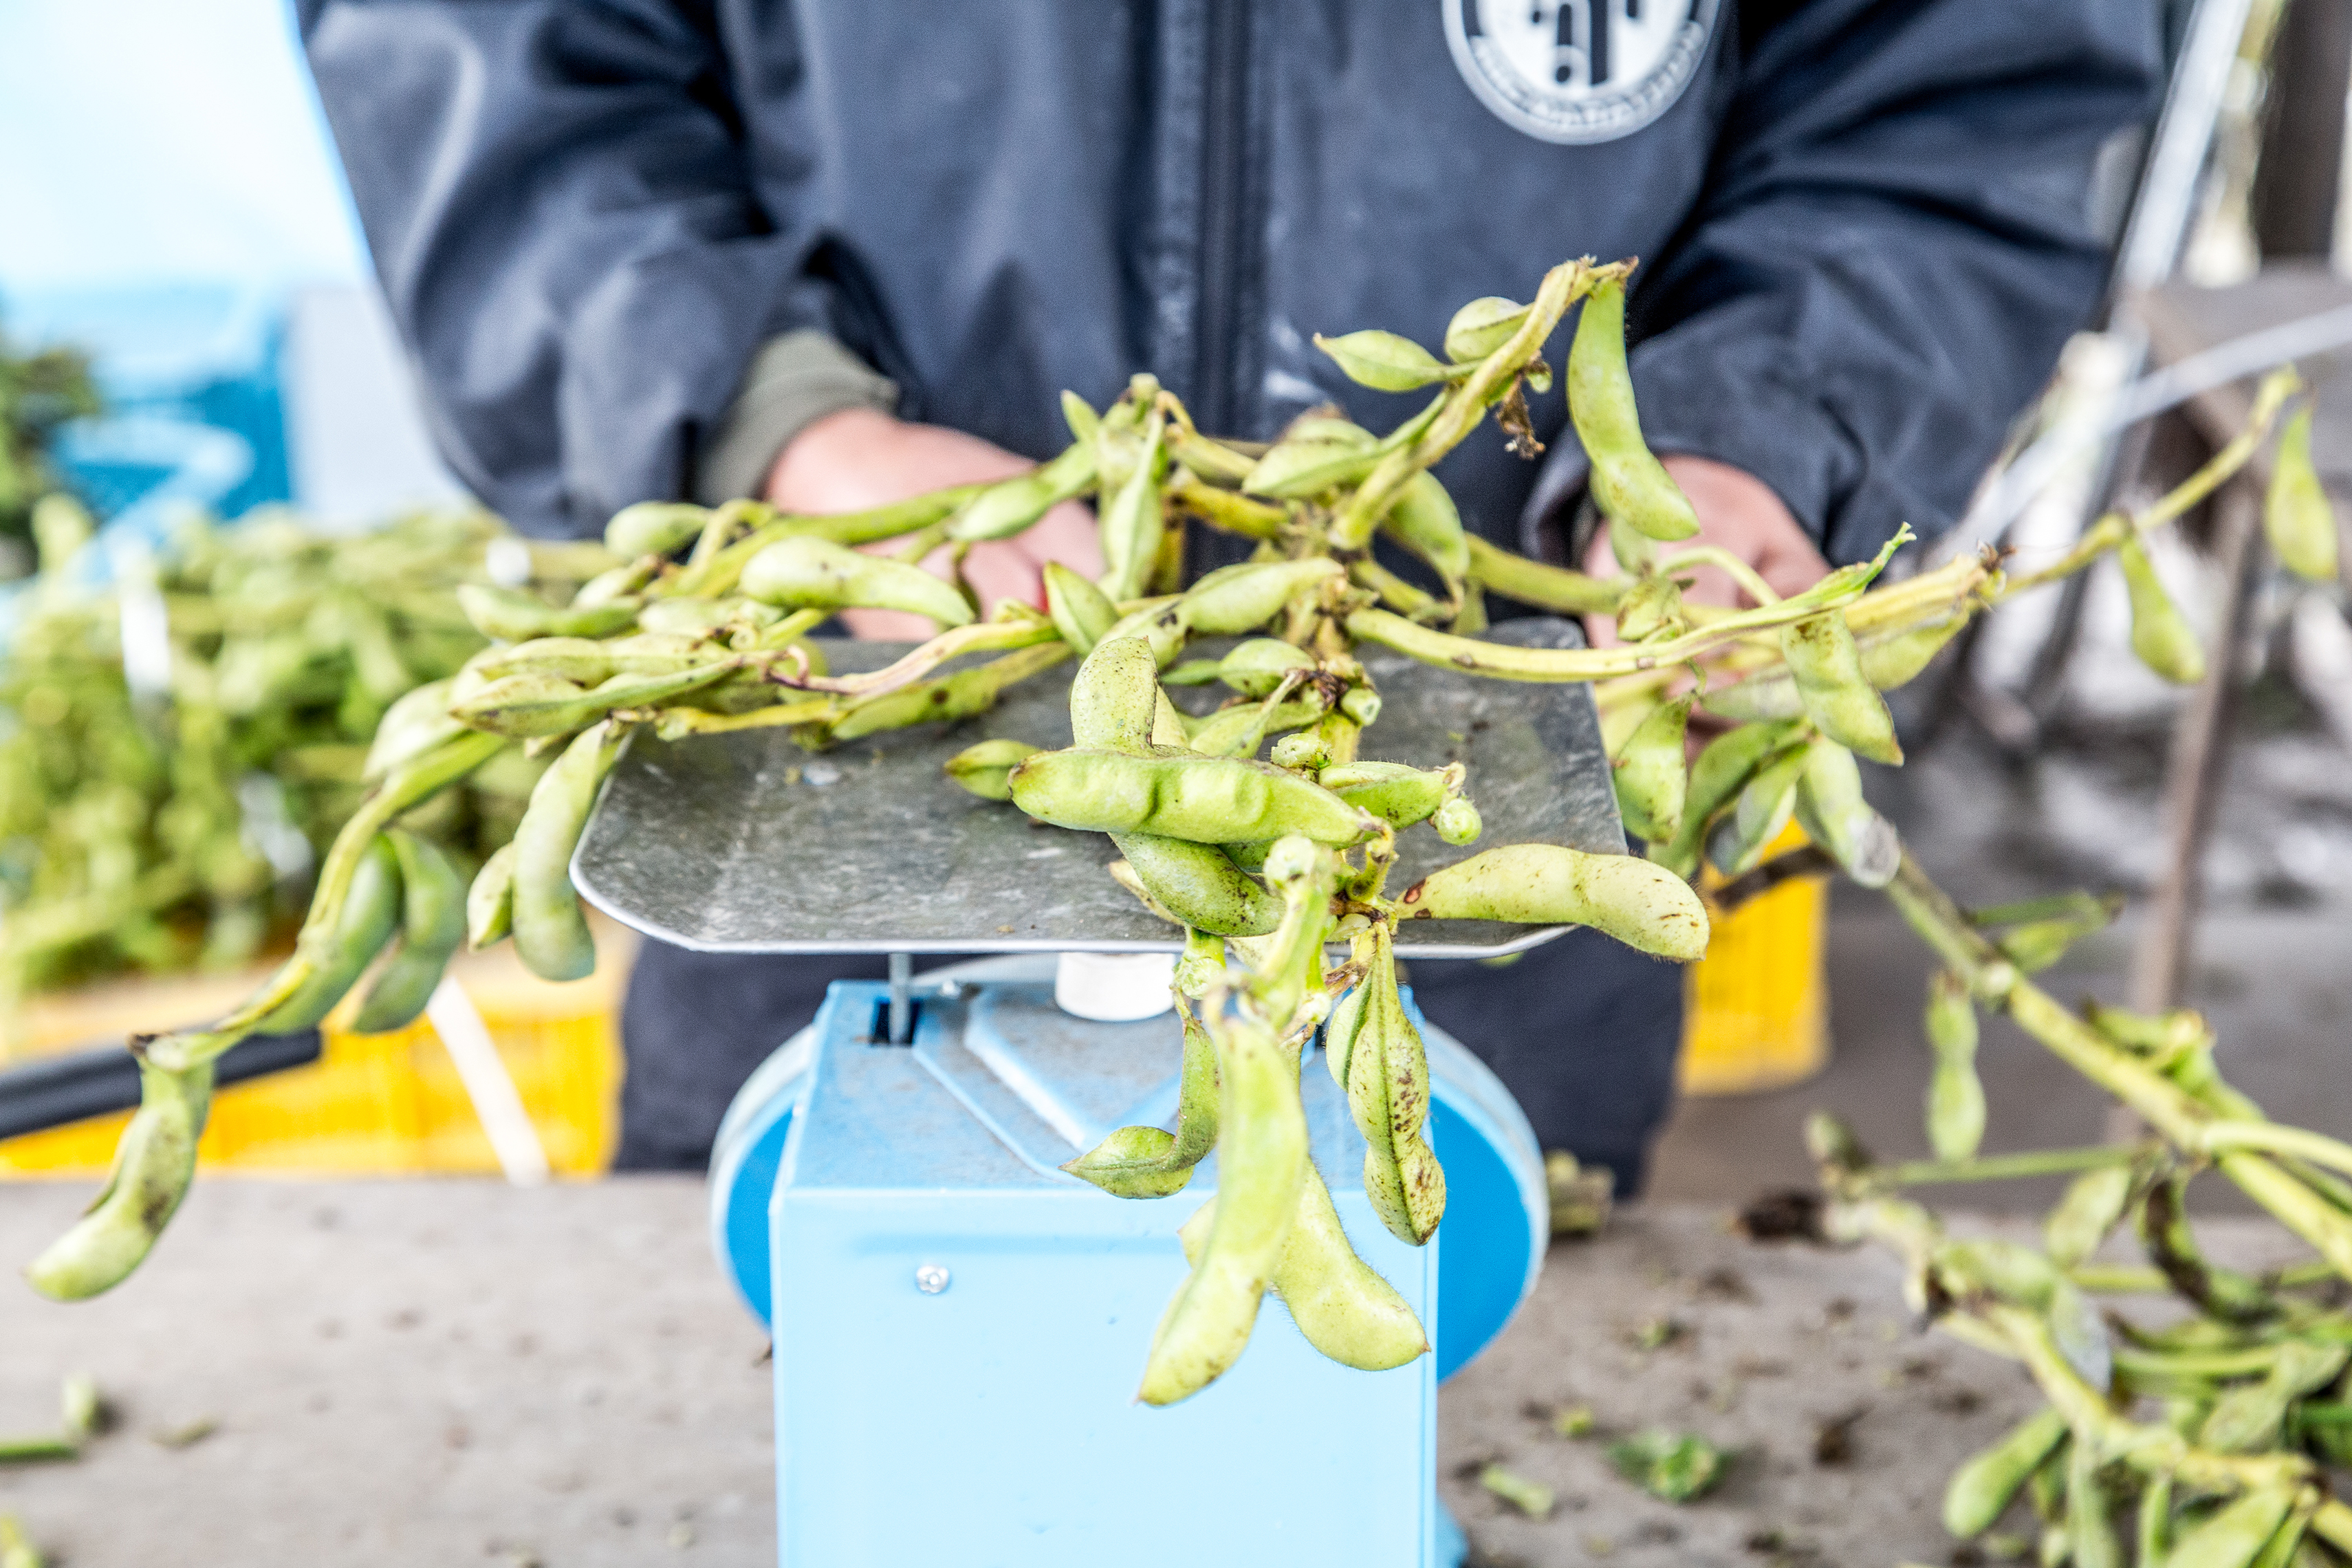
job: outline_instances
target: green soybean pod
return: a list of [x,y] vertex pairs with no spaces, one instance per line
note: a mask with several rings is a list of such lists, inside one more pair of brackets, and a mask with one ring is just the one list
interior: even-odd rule
[[1493,848],[1428,876],[1404,893],[1399,912],[1407,918],[1467,919],[1589,926],[1643,952],[1679,962],[1692,962],[1704,953],[1709,930],[1705,906],[1687,883],[1664,867],[1627,855],[1593,855],[1554,844],[1519,844]]
[[1467,796],[1457,795],[1444,801],[1430,819],[1432,826],[1443,842],[1454,847],[1464,847],[1475,841],[1483,833],[1483,822],[1477,808]]
[[1736,876],[1758,864],[1769,845],[1784,830],[1794,812],[1798,784],[1803,773],[1810,747],[1790,748],[1759,769],[1741,790],[1731,814],[1709,837],[1708,857],[1725,876]]
[[2310,456],[2313,407],[2307,404],[2289,419],[2282,431],[2266,491],[2263,518],[2266,538],[2281,563],[2305,580],[2330,584],[2337,577],[2337,531],[2333,510]]
[[1103,748],[1141,754],[1150,749],[1159,699],[1156,661],[1146,640],[1134,637],[1116,637],[1098,642],[1082,663],[1070,689],[1070,713],[1074,743],[1080,748]]
[[458,680],[455,677],[421,685],[393,702],[381,718],[362,770],[362,782],[373,783],[401,764],[461,734],[466,727],[447,711]]
[[1696,873],[1706,830],[1717,814],[1734,802],[1740,790],[1758,769],[1806,736],[1806,721],[1795,720],[1750,723],[1719,735],[1703,749],[1689,773],[1681,823],[1675,834],[1664,845],[1652,840],[1649,852],[1651,859],[1685,878]]
[[604,637],[625,630],[635,624],[637,606],[633,599],[571,609],[559,609],[525,592],[476,584],[462,584],[455,590],[461,609],[477,630],[492,639],[513,642],[551,636]]
[[1244,493],[1276,500],[1304,500],[1362,480],[1380,462],[1383,455],[1376,443],[1291,434],[1272,447],[1256,461],[1240,484]]
[[355,1034],[381,1033],[404,1026],[423,1012],[448,963],[467,938],[467,883],[441,850],[428,840],[400,828],[386,831],[400,868],[403,910],[399,944],[366,993],[351,1027]]
[[1450,597],[1459,598],[1470,567],[1470,548],[1459,511],[1442,482],[1424,469],[1408,481],[1381,522],[1381,530],[1429,564],[1444,581]]
[[1461,307],[1450,321],[1443,341],[1446,357],[1459,363],[1486,358],[1502,347],[1518,331],[1528,314],[1528,306],[1502,297],[1481,297]]
[[1796,819],[1814,843],[1825,849],[1858,885],[1876,889],[1891,882],[1901,866],[1902,846],[1898,833],[1864,799],[1858,766],[1849,750],[1826,737],[1818,737],[1809,746],[1795,800]]
[[2145,666],[2167,681],[2186,686],[2202,681],[2206,668],[2205,654],[2196,634],[2168,594],[2137,535],[2127,536],[2115,552],[2124,575],[2131,613],[2131,647]]
[[1066,389],[1060,395],[1060,406],[1066,426],[1075,440],[1091,445],[1095,439],[1100,425],[1099,417],[1092,406],[1074,392]]
[[922,615],[942,626],[963,626],[974,619],[971,606],[957,588],[912,563],[867,554],[810,534],[781,539],[762,548],[742,569],[741,592],[758,601],[781,607],[832,610],[855,607],[899,610]]
[[1251,637],[1240,643],[1210,667],[1215,679],[1244,696],[1262,700],[1290,677],[1312,675],[1319,667],[1314,656],[1290,643],[1276,637]]
[[1979,1032],[1974,1002],[1965,979],[1953,970],[1940,970],[1929,980],[1924,1026],[1934,1060],[1926,1102],[1926,1125],[1932,1149],[1938,1159],[1955,1161],[1973,1158],[1979,1147],[1987,1119],[1985,1097],[1975,1066]]
[[2285,1521],[2295,1502],[2295,1489],[2287,1486],[2259,1487],[2245,1492],[2209,1518],[2180,1535],[2165,1562],[2165,1568],[2248,1568]]
[[1899,689],[1916,677],[1969,621],[1967,613],[1956,613],[1941,619],[1918,626],[1881,632],[1856,641],[1862,675],[1874,689],[1883,691]]
[[484,863],[469,887],[466,903],[467,945],[474,951],[483,950],[507,936],[511,931],[516,855],[516,847],[511,841],[497,849]]
[[1194,723],[1182,723],[1185,747],[1204,755],[1253,757],[1267,734],[1299,729],[1318,722],[1327,710],[1319,700],[1275,703],[1243,703],[1223,709]]
[[1078,439],[1054,458],[1030,472],[990,485],[963,507],[948,524],[948,536],[958,541],[977,542],[1005,539],[1028,529],[1054,506],[1076,498],[1093,487],[1097,478],[1096,443],[1089,437]]
[[1143,447],[1131,471],[1121,481],[1099,520],[1098,534],[1106,567],[1099,583],[1104,594],[1114,601],[1132,599],[1143,592],[1158,556],[1166,524],[1159,485],[1164,450],[1164,417],[1155,411],[1148,419]]
[[1948,1481],[1943,1502],[1943,1522],[1949,1534],[1961,1539],[1973,1538],[1992,1526],[2027,1479],[2068,1434],[2064,1418],[2054,1408],[2043,1407],[1990,1446],[1964,1462]]
[[2102,1476],[2098,1450],[2089,1442],[2076,1441],[2070,1448],[2065,1527],[2073,1568],[2126,1568],[2125,1550],[2112,1517],[2116,1500]]
[[1364,973],[1325,1026],[1326,1048],[1332,1072],[1346,1089],[1353,1119],[1368,1147],[1362,1173],[1367,1197],[1386,1228],[1411,1246],[1425,1245],[1442,1218],[1447,1195],[1444,1171],[1424,1135],[1430,1094],[1425,1047],[1406,1013],[1398,991],[1391,931],[1385,923],[1374,926],[1355,951],[1367,961]]
[[1202,756],[1142,756],[1105,749],[1075,748],[1029,757],[1009,775],[1013,801],[1029,816],[1063,827],[1112,833],[1144,833],[1208,844],[1251,843],[1297,832],[1323,844],[1350,845],[1374,835],[1380,826],[1375,819],[1307,780],[1276,767],[1244,759]]
[[1202,576],[1177,603],[1176,613],[1182,625],[1192,632],[1206,636],[1251,634],[1283,611],[1297,598],[1344,575],[1344,569],[1337,561],[1318,556],[1297,561],[1247,563],[1223,568]]
[[644,501],[623,508],[608,521],[604,537],[606,548],[627,563],[646,556],[668,557],[700,536],[710,516],[708,509],[689,503],[667,501]]
[[942,765],[946,774],[962,788],[982,798],[999,802],[1011,799],[1006,779],[1012,768],[1026,757],[1042,749],[1010,738],[981,742],[957,753]]
[[141,1061],[141,1103],[121,1137],[109,1180],[86,1213],[27,1267],[25,1277],[37,1291],[53,1300],[79,1300],[100,1294],[129,1276],[150,1251],[184,1196],[194,1174],[197,1145],[207,1115],[214,1079],[212,1064],[173,1072]]
[[988,662],[858,700],[829,726],[830,739],[839,742],[922,722],[946,722],[975,716],[992,709],[1003,690],[1067,657],[1067,647],[1056,641],[1021,648]]
[[1412,391],[1460,374],[1419,344],[1397,333],[1370,328],[1332,338],[1317,333],[1314,344],[1330,358],[1350,380],[1377,390],[1391,392]]
[[1139,1394],[1152,1405],[1170,1405],[1199,1391],[1230,1367],[1246,1345],[1264,1291],[1277,1268],[1295,1220],[1308,1166],[1307,1124],[1299,1099],[1296,1064],[1265,1025],[1240,1014],[1213,1020],[1210,1026],[1220,1051],[1220,1194],[1198,1261],[1158,1324]]
[[1830,611],[1790,624],[1780,632],[1780,646],[1805,711],[1821,731],[1861,756],[1892,766],[1903,759],[1885,702],[1864,678],[1852,634],[1842,612]]
[[624,639],[601,640],[577,637],[540,637],[494,649],[474,666],[479,675],[492,681],[519,674],[549,678],[584,687],[600,683],[615,672],[609,648]]
[[1059,562],[1048,562],[1043,572],[1049,616],[1059,633],[1081,658],[1088,655],[1119,620],[1114,603],[1094,584]]
[[1624,337],[1624,284],[1621,278],[1598,283],[1585,297],[1568,363],[1568,399],[1571,419],[1591,464],[1591,490],[1602,513],[1652,539],[1672,542],[1695,535],[1699,529],[1692,506],[1643,440],[1627,362]]
[[1651,844],[1664,844],[1675,838],[1682,823],[1688,783],[1685,752],[1686,724],[1695,696],[1687,695],[1658,704],[1634,727],[1612,760],[1613,789],[1626,831]]
[[316,1027],[352,986],[395,931],[401,916],[401,880],[397,858],[389,842],[380,834],[371,843],[359,862],[336,920],[330,956],[285,1000],[254,1025],[253,1033],[283,1034]]
[[[1059,1167],[1116,1196],[1144,1199],[1171,1195],[1188,1184],[1193,1167],[1215,1146],[1218,1135],[1218,1076],[1214,1044],[1194,1011],[1180,1003],[1183,1041],[1177,1129],[1171,1133],[1158,1127],[1132,1126],[1117,1130],[1093,1149]],[[1195,1251],[1186,1226],[1188,1257]],[[1218,965],[1223,963],[1220,940]]]
[[1616,612],[1616,631],[1621,639],[1628,643],[1641,643],[1680,636],[1691,628],[1682,607],[1681,584],[1671,574],[1651,570],[1641,576],[1621,602]]
[[516,834],[512,918],[516,951],[527,968],[544,980],[562,982],[581,979],[593,972],[595,958],[593,941],[569,872],[570,862],[604,781],[618,753],[625,727],[609,721],[580,733],[537,783]]
[[[1328,1359],[1355,1370],[1380,1371],[1407,1364],[1429,1349],[1426,1335],[1411,1308],[1388,1282],[1359,1257],[1347,1238],[1328,1189],[1310,1161],[1291,1231],[1272,1279],[1271,1289],[1310,1344]],[[1214,1198],[1179,1230],[1189,1260],[1196,1263],[1214,1220]]]
[[698,667],[664,675],[619,674],[586,689],[553,678],[529,674],[509,676],[489,683],[467,699],[453,705],[452,711],[470,727],[512,739],[561,734],[582,729],[617,709],[651,705],[713,685],[734,672],[739,663],[720,656]]
[[1186,927],[1223,937],[1265,935],[1277,929],[1283,902],[1245,873],[1220,849],[1212,846],[1144,834],[1113,833],[1113,841],[1145,889]]
[[2069,1268],[2089,1258],[2121,1220],[2134,1187],[2134,1173],[2128,1165],[2116,1165],[2084,1173],[2074,1177],[2043,1221],[2044,1248],[2054,1262]]

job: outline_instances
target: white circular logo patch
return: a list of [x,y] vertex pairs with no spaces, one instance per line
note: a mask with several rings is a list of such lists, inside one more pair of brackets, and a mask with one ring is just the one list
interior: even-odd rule
[[1497,117],[1532,137],[1554,143],[1592,143],[1618,139],[1650,124],[1679,98],[1696,73],[1716,16],[1718,0],[1441,0],[1448,40],[1457,67],[1473,91]]

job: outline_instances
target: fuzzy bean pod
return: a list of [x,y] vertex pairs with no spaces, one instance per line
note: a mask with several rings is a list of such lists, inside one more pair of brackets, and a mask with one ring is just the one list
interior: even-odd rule
[[1011,739],[995,739],[979,742],[959,752],[943,763],[943,772],[960,786],[981,798],[996,801],[1011,799],[1006,779],[1012,768],[1027,756],[1036,753],[1041,748]]
[[1262,1297],[1284,1255],[1308,1169],[1307,1125],[1298,1095],[1296,1061],[1277,1042],[1271,1028],[1244,1015],[1210,1019],[1220,1074],[1220,1188],[1218,1204],[1195,1265],[1157,1326],[1139,1392],[1141,1400],[1155,1406],[1173,1404],[1197,1392],[1230,1368],[1246,1344]]
[[561,636],[593,637],[609,636],[627,629],[636,623],[637,606],[634,600],[625,599],[587,607],[559,609],[530,594],[518,590],[466,583],[456,589],[456,596],[468,621],[484,636],[499,641],[519,642],[537,637]]
[[2131,647],[2143,664],[2160,678],[2174,684],[2193,685],[2204,679],[2206,658],[2199,638],[2164,585],[2137,533],[2126,536],[2115,553],[2125,578],[2131,615]]
[[1158,556],[1165,524],[1159,483],[1164,455],[1164,417],[1155,411],[1148,419],[1142,452],[1105,508],[1097,529],[1106,569],[1098,582],[1105,595],[1114,601],[1133,599],[1143,593]]
[[1844,872],[1861,887],[1877,889],[1892,881],[1900,866],[1903,847],[1898,833],[1864,798],[1857,763],[1849,750],[1826,737],[1819,737],[1809,745],[1795,799],[1795,817],[1809,837],[1833,857]]
[[1458,309],[1449,321],[1442,344],[1448,358],[1459,363],[1485,358],[1504,346],[1524,323],[1529,307],[1507,299],[1489,296],[1475,300]]
[[603,537],[607,549],[629,563],[646,556],[668,557],[698,539],[710,518],[707,508],[683,502],[643,501],[622,509],[608,521]]
[[1652,845],[1673,841],[1682,823],[1688,781],[1685,753],[1686,725],[1694,697],[1687,695],[1657,705],[1634,727],[1612,760],[1613,790],[1626,831]]
[[1425,1048],[1398,994],[1391,935],[1386,922],[1377,922],[1355,942],[1355,957],[1365,965],[1362,978],[1334,1010],[1325,1028],[1327,1064],[1348,1094],[1351,1114],[1367,1144],[1363,1173],[1366,1194],[1385,1226],[1402,1240],[1419,1247],[1433,1235],[1445,1205],[1446,1185],[1443,1169],[1425,1137],[1430,1091]]
[[1424,469],[1408,481],[1381,521],[1381,530],[1430,565],[1442,578],[1450,597],[1459,599],[1470,568],[1470,548],[1459,511],[1441,481]]
[[594,971],[594,942],[570,876],[570,862],[606,774],[616,759],[626,727],[608,721],[578,735],[537,783],[516,834],[511,918],[516,951],[527,968],[542,979],[560,982],[582,979]]
[[1075,748],[1029,757],[1009,775],[1013,801],[1029,816],[1062,827],[1113,833],[1145,833],[1209,844],[1251,843],[1297,832],[1326,844],[1350,845],[1374,834],[1377,820],[1291,772],[1243,759],[1200,756],[1139,756],[1105,749]]
[[[1296,1216],[1270,1286],[1308,1342],[1328,1359],[1357,1370],[1381,1371],[1409,1363],[1429,1349],[1426,1335],[1411,1308],[1388,1281],[1361,1259],[1347,1238],[1328,1189],[1309,1161]],[[1213,1198],[1179,1231],[1189,1259],[1196,1263],[1213,1222],[1216,1202]]]
[[999,540],[1017,534],[1036,523],[1053,506],[1076,499],[1095,485],[1097,477],[1096,447],[1091,431],[1055,457],[1028,473],[997,482],[982,490],[950,521],[947,531],[950,539],[971,542]]
[[1940,970],[1930,979],[1925,1013],[1925,1030],[1934,1059],[1926,1100],[1926,1124],[1930,1144],[1938,1159],[1952,1161],[1972,1159],[1979,1147],[1987,1119],[1985,1095],[1974,1063],[1979,1034],[1974,1002],[1965,978],[1951,970]]
[[809,534],[782,539],[762,548],[742,569],[741,592],[761,603],[784,608],[834,610],[856,607],[897,610],[925,616],[945,628],[970,624],[974,617],[970,605],[954,586],[911,563],[867,554]]
[[1961,1465],[1948,1481],[1942,1506],[1943,1525],[1951,1535],[1965,1540],[1980,1534],[1997,1521],[2017,1492],[2069,1433],[2063,1416],[2054,1408],[2043,1407]]
[[2312,405],[2306,405],[2288,420],[2281,433],[2265,496],[2263,524],[2269,544],[2283,564],[2301,577],[2315,583],[2332,583],[2337,576],[2338,535],[2333,509],[2314,466],[2311,452]]
[[1049,616],[1061,636],[1082,658],[1090,653],[1119,618],[1115,605],[1096,584],[1059,562],[1048,562],[1043,572]]
[[353,984],[397,929],[402,910],[401,876],[397,858],[390,843],[380,834],[369,845],[355,871],[336,921],[331,953],[289,996],[255,1023],[253,1032],[268,1034],[294,1033],[317,1026]]
[[1602,513],[1652,539],[1669,542],[1691,537],[1698,531],[1695,511],[1643,439],[1626,358],[1623,280],[1613,277],[1596,282],[1586,295],[1568,361],[1568,401],[1574,427],[1591,462],[1591,490]]
[[1853,637],[1842,612],[1831,611],[1790,624],[1780,632],[1782,651],[1805,711],[1822,733],[1861,756],[1892,765],[1903,760],[1891,715],[1883,699],[1864,677]]
[[350,1027],[356,1034],[382,1033],[406,1026],[423,1012],[448,963],[467,938],[467,884],[442,851],[430,841],[397,827],[385,833],[399,865],[403,912],[399,942],[388,962],[371,984]]
[[474,951],[480,951],[505,938],[511,931],[517,847],[510,841],[488,858],[468,888],[466,903],[467,945]]
[[141,1104],[121,1138],[109,1181],[82,1217],[28,1266],[25,1276],[38,1293],[55,1300],[82,1300],[113,1287],[139,1266],[174,1214],[194,1176],[198,1141],[207,1115],[214,1079],[211,1063],[174,1072],[141,1061]]
[[1194,1167],[1216,1144],[1218,1134],[1218,1075],[1215,1045],[1192,1008],[1179,1002],[1183,1040],[1177,1127],[1173,1134],[1158,1127],[1139,1126],[1118,1129],[1095,1149],[1059,1167],[1116,1196],[1142,1199],[1170,1195],[1186,1186]]
[[1318,556],[1297,561],[1246,563],[1220,569],[1202,577],[1176,604],[1181,623],[1193,634],[1245,636],[1255,631],[1303,595],[1344,576],[1344,569],[1337,561]]
[[1692,962],[1704,953],[1709,930],[1705,906],[1685,881],[1664,868],[1632,856],[1590,854],[1553,844],[1519,844],[1493,848],[1426,877],[1403,894],[1399,913],[1405,918],[1496,920],[1523,923],[1588,925],[1643,952],[1680,962]]

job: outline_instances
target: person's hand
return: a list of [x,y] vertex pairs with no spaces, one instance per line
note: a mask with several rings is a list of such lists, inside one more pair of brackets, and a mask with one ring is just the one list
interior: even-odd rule
[[[1787,507],[1769,486],[1743,470],[1709,458],[1671,454],[1661,460],[1693,505],[1701,529],[1696,538],[1658,547],[1665,553],[1702,543],[1719,547],[1752,567],[1775,592],[1786,597],[1811,586],[1830,570],[1829,565]],[[1685,603],[1738,608],[1748,598],[1728,574],[1712,565],[1696,565],[1676,573],[1695,579],[1683,596]],[[1610,576],[1619,573],[1605,530],[1596,534],[1585,558],[1584,569],[1594,575]],[[1614,644],[1613,625],[1605,617],[1591,617],[1587,627],[1597,647]]]
[[[874,409],[851,407],[814,421],[786,444],[769,473],[764,499],[786,512],[822,514],[863,510],[949,486],[999,479],[1028,470],[1034,464],[978,437],[940,426],[904,422]],[[1092,579],[1102,570],[1094,514],[1076,501],[1056,506],[1030,529],[1012,539],[978,543],[963,558],[963,574],[980,596],[983,616],[1003,597],[1043,606],[1042,572],[1045,562],[1055,560]],[[920,642],[936,630],[929,619],[899,611],[845,610],[841,616],[856,637]],[[945,577],[949,552],[944,546],[924,561],[926,568]]]

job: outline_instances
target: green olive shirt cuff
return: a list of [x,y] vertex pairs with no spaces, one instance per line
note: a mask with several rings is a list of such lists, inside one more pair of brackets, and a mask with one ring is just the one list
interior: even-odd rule
[[693,477],[695,500],[707,506],[760,494],[777,456],[795,435],[823,417],[853,406],[894,412],[899,389],[826,333],[803,328],[770,339],[751,359],[736,395],[698,463]]

